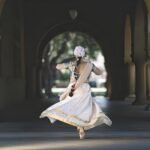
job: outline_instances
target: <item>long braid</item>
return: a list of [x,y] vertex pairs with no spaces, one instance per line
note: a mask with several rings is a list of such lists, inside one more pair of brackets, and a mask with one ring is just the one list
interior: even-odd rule
[[[81,61],[81,58],[83,57],[78,57],[77,62],[76,60],[76,65],[74,69],[74,76],[76,80],[77,80],[79,76],[78,77],[77,69]],[[73,93],[75,89],[74,90],[75,84],[73,84],[71,88],[71,90],[69,94],[70,97],[74,96],[73,95]]]
[[78,75],[75,73],[77,73],[77,69],[81,61],[81,58],[83,57],[78,57],[75,68],[74,69],[74,74],[76,81],[78,79]]

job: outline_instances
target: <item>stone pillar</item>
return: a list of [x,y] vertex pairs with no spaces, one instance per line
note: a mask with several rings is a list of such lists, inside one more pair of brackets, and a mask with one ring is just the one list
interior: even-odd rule
[[143,105],[147,103],[146,92],[146,81],[145,68],[145,64],[144,60],[143,62],[137,61],[139,62],[135,63],[135,72],[136,80],[135,89],[136,99],[133,103],[133,104],[138,105]]
[[146,84],[147,90],[146,89],[147,97],[147,98],[150,103],[150,62],[149,62],[146,67],[146,82],[147,86]]
[[150,106],[150,63],[149,61],[146,67],[146,91],[148,103],[148,105],[146,105],[145,110],[149,110]]
[[146,45],[145,46],[146,42],[145,25],[147,23],[145,17],[145,13],[143,5],[143,1],[142,0],[138,0],[137,3],[135,11],[135,15],[134,30],[133,35],[134,33],[133,39],[134,37],[133,41],[134,45],[133,58],[135,65],[135,79],[136,77],[135,90],[136,98],[133,104],[142,105],[146,104],[147,103],[146,96],[146,67],[145,69],[146,63],[146,58],[145,60],[146,53],[145,49]]
[[132,59],[133,53],[132,41],[131,38],[132,40],[131,31],[131,23],[130,19],[131,21],[130,15],[128,15],[126,16],[125,29],[125,35],[124,39],[125,37],[124,46],[124,61],[126,65],[127,63],[127,83],[128,87],[127,91],[128,89],[127,97],[124,99],[127,101],[133,102],[135,99],[135,66]]
[[135,65],[133,63],[129,63],[128,66],[128,97],[124,100],[130,101],[131,101],[131,102],[135,100]]
[[146,69],[146,75],[147,81],[146,79],[147,87],[147,98],[149,101],[149,107],[150,105],[150,13],[148,16],[148,44],[147,55],[148,61]]
[[149,110],[150,106],[150,1],[149,0],[145,0],[146,6],[147,4],[148,16],[148,44],[147,42],[148,46],[147,53],[147,57],[149,60],[149,61],[146,68],[146,75],[147,81],[146,79],[147,87],[147,91],[146,89],[147,93],[148,104],[145,108],[145,110]]
[[18,2],[20,6],[20,39],[21,53],[21,75],[22,79],[25,79],[25,67],[26,69],[25,62],[25,45],[24,41],[25,39],[24,38],[25,34],[24,29],[25,31],[24,26],[24,6],[23,8],[24,3],[23,0],[22,0],[18,1]]

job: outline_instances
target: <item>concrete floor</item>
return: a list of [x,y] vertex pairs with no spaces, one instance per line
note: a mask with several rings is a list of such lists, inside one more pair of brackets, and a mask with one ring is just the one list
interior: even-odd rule
[[32,122],[22,122],[0,123],[0,150],[150,150],[150,111],[145,111],[143,106],[132,106],[130,102],[117,102],[115,101],[111,102],[103,98],[98,97],[98,100],[104,112],[112,119],[113,123],[112,127],[107,127],[106,125],[102,125],[86,132],[86,139],[82,140],[79,140],[78,135],[75,128],[57,121],[55,124],[50,124],[47,118],[43,119]]

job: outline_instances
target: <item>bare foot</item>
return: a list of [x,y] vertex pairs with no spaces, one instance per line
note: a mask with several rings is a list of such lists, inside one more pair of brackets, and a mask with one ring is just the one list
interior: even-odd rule
[[81,126],[79,129],[79,135],[80,139],[84,139],[85,137],[85,133],[83,128]]

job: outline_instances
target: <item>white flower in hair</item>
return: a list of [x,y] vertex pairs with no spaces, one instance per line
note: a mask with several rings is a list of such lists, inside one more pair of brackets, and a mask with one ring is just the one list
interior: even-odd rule
[[74,50],[74,55],[77,57],[84,57],[85,55],[85,49],[81,46],[76,46]]

